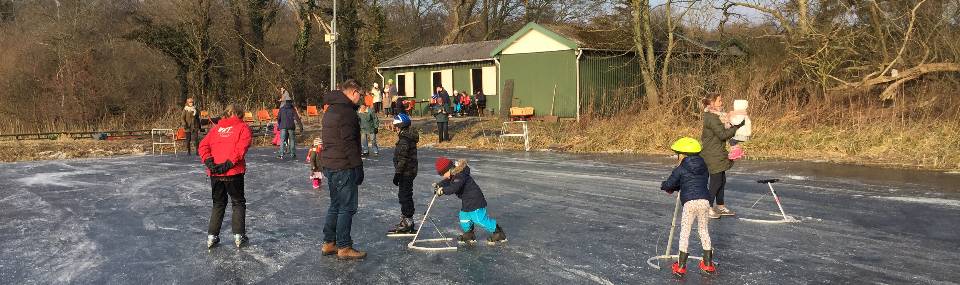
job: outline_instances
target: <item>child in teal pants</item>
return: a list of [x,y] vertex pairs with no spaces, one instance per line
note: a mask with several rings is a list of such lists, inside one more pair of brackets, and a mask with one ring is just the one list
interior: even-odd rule
[[454,194],[461,199],[462,205],[459,214],[460,225],[465,234],[459,236],[460,243],[472,243],[476,242],[474,231],[475,225],[478,225],[488,232],[493,234],[486,240],[491,244],[506,242],[506,235],[496,221],[488,216],[486,209],[487,203],[480,188],[470,175],[470,169],[467,165],[465,160],[460,160],[455,163],[445,157],[439,157],[435,165],[438,174],[443,176],[443,180],[435,185],[436,189],[436,195],[441,196]]

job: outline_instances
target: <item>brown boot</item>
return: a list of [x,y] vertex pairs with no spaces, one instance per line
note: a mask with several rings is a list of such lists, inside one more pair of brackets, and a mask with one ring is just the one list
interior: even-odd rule
[[337,249],[335,245],[335,242],[324,242],[322,246],[322,255],[326,256],[330,255],[337,254]]
[[342,248],[338,249],[337,253],[337,257],[340,259],[346,260],[353,259],[361,259],[365,257],[367,253],[361,252],[356,250],[351,247],[344,247],[346,248]]

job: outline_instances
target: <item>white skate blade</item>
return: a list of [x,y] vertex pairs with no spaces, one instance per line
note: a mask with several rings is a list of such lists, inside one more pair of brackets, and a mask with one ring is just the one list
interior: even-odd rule
[[488,241],[485,242],[489,245],[497,245],[505,243],[509,240],[505,239],[503,240],[494,242]]

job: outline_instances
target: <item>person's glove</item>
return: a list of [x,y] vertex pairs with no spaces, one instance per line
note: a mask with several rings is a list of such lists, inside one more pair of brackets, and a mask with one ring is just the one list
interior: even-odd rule
[[741,123],[740,123],[736,125],[732,125],[732,127],[738,128],[742,127],[746,124],[746,120],[742,120]]
[[356,185],[362,185],[364,178],[364,174],[363,167],[361,166],[354,169],[357,177],[356,180]]
[[216,166],[216,165],[213,158],[208,158],[203,162],[206,168],[212,172],[215,172],[213,171]]
[[436,197],[437,196],[443,196],[444,192],[443,194],[443,188],[441,187],[437,187],[435,190]]
[[392,181],[395,186],[399,186],[400,180],[400,174],[398,173],[397,172],[394,176]]
[[215,174],[223,174],[229,171],[235,165],[230,161],[228,160],[223,163],[215,165],[214,169],[211,171]]

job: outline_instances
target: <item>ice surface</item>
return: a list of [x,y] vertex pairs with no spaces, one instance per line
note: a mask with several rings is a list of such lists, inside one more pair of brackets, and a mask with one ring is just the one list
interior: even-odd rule
[[[629,155],[578,155],[558,153],[508,153],[420,150],[420,174],[415,181],[415,200],[419,218],[431,196],[429,184],[437,180],[432,161],[439,155],[468,159],[489,203],[488,211],[503,226],[510,240],[505,245],[462,247],[456,252],[428,253],[407,250],[409,239],[385,237],[385,231],[397,222],[399,213],[389,148],[380,157],[365,160],[366,177],[352,231],[357,247],[370,253],[365,261],[343,262],[319,254],[328,194],[310,188],[307,166],[301,161],[278,161],[267,148],[250,151],[246,187],[250,247],[237,252],[230,239],[229,208],[223,226],[221,247],[206,251],[205,234],[211,205],[209,183],[197,158],[166,155],[1,164],[0,183],[0,284],[212,284],[233,283],[294,284],[661,284],[673,282],[668,271],[655,271],[646,265],[647,258],[663,253],[675,199],[657,189],[673,163],[672,158]],[[956,252],[960,239],[960,208],[959,176],[941,173],[909,172],[790,162],[738,162],[729,176],[726,201],[739,217],[766,219],[779,212],[768,194],[753,210],[748,206],[770,190],[754,180],[766,178],[791,179],[774,185],[788,215],[804,218],[797,224],[756,224],[728,218],[711,221],[710,230],[721,274],[705,278],[693,269],[686,279],[696,283],[739,284],[879,283],[894,284],[933,283],[955,284],[960,278]],[[439,197],[431,213],[446,236],[458,235],[457,216],[460,202],[456,197]],[[691,235],[691,254],[699,255],[699,240]]]

